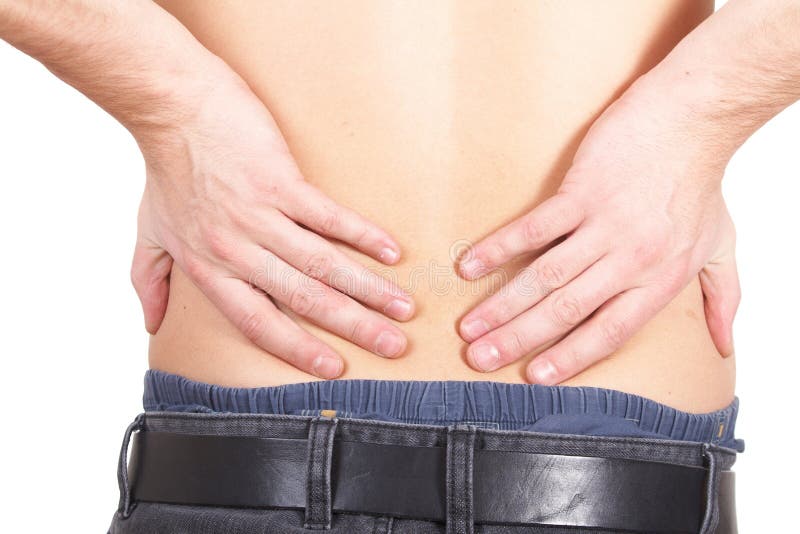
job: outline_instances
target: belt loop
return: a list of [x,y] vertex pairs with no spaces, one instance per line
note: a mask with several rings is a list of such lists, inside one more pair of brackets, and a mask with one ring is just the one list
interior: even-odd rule
[[120,499],[118,508],[118,512],[125,520],[129,517],[132,511],[130,486],[128,472],[128,449],[130,440],[134,432],[141,430],[143,427],[145,414],[139,414],[126,430],[120,452],[118,467],[118,481],[120,492]]
[[718,492],[720,475],[718,469],[716,456],[709,443],[703,443],[703,454],[705,458],[708,471],[706,479],[705,510],[703,519],[700,530],[700,534],[711,534],[715,532],[717,528],[719,520],[719,511]]
[[461,423],[448,426],[446,457],[446,534],[473,534],[474,528],[473,503],[473,464],[476,429],[475,425]]
[[332,493],[331,488],[331,466],[334,437],[338,421],[334,414],[323,414],[311,419],[308,440],[308,464],[306,494],[306,503],[304,528],[315,530],[329,530],[331,526]]

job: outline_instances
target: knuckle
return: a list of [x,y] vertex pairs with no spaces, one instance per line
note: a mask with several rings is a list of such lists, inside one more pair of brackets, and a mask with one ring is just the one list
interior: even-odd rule
[[630,333],[630,328],[624,321],[617,319],[607,319],[600,324],[602,338],[608,348],[615,349],[623,345],[628,338]]
[[311,371],[314,360],[318,357],[320,353],[325,352],[325,345],[316,338],[309,335],[302,335],[292,343],[286,355],[282,355],[282,358],[297,367],[307,371]]
[[[351,295],[356,298],[365,298],[369,297],[373,294],[370,283],[373,280],[382,290],[384,281],[381,277],[371,277],[371,273],[360,273],[349,266],[344,265],[340,265],[335,267],[331,267],[327,275],[325,282],[328,286],[335,289],[343,294]],[[376,294],[381,295],[385,293],[376,290]]]
[[367,247],[373,239],[372,240],[373,233],[372,229],[365,223],[361,222],[358,230],[353,240],[353,244],[356,248],[360,248],[362,249]]
[[303,336],[294,343],[285,355],[280,355],[284,360],[307,371],[311,371],[312,365],[315,358],[324,350],[319,342],[314,338],[310,336]]
[[559,295],[553,302],[551,309],[551,318],[556,325],[569,328],[576,326],[582,318],[582,308],[580,302],[576,297],[569,295]]
[[337,210],[330,208],[326,208],[318,215],[317,226],[322,233],[327,234],[334,234],[340,227],[341,221],[341,217]]
[[503,343],[504,353],[511,355],[513,357],[521,356],[527,352],[527,345],[523,336],[517,329],[511,329],[504,337]]
[[354,213],[342,208],[342,212],[339,216],[339,223],[344,217],[348,217],[352,222],[353,231],[350,240],[350,244],[362,249],[366,248],[373,243],[382,239],[382,231],[378,228],[358,214]]
[[303,316],[309,316],[314,314],[318,307],[319,301],[318,297],[313,294],[310,288],[299,286],[291,293],[289,300],[289,307],[295,312]]
[[561,265],[553,263],[546,263],[537,267],[536,272],[542,292],[548,294],[554,289],[562,286],[565,281],[565,273],[563,268]]
[[267,202],[272,203],[282,196],[282,186],[280,180],[273,178],[262,180],[257,181],[257,191],[261,199]]
[[632,260],[634,265],[638,267],[645,267],[653,265],[660,261],[664,257],[664,253],[669,247],[669,236],[662,230],[645,231],[635,239],[635,244],[632,253]]
[[513,317],[513,312],[507,298],[499,298],[487,306],[485,313],[487,321],[490,325],[498,325],[504,323]]
[[226,213],[228,219],[233,226],[238,229],[250,229],[253,225],[253,220],[252,211],[248,206],[243,203],[238,203],[235,205],[230,205]]
[[318,279],[324,278],[326,276],[332,271],[334,263],[332,257],[327,254],[313,254],[306,261],[302,271],[303,273],[311,278]]
[[587,366],[584,357],[577,351],[573,349],[569,349],[561,354],[557,357],[550,360],[556,371],[557,376],[562,376],[566,377],[571,376],[575,373],[583,369]]
[[369,327],[363,319],[356,319],[351,322],[348,334],[349,335],[348,339],[352,342],[356,343],[360,340],[364,338],[365,332]]
[[259,341],[262,337],[267,327],[265,316],[257,312],[247,313],[239,322],[238,327],[248,340],[255,343]]
[[486,243],[482,250],[475,252],[474,256],[478,257],[481,255],[489,259],[493,263],[498,263],[503,261],[508,255],[505,245],[498,238],[488,243]]
[[520,271],[513,280],[512,285],[512,291],[517,294],[524,297],[535,297],[539,292],[539,286],[538,273],[534,267],[528,266]]
[[652,265],[657,261],[660,256],[660,247],[657,243],[645,240],[638,243],[634,248],[633,253],[632,251],[634,265],[640,267],[644,267]]
[[522,227],[523,237],[526,243],[532,246],[535,246],[539,244],[545,239],[547,234],[546,225],[540,218],[529,217],[524,220]]
[[213,254],[224,261],[231,261],[235,256],[236,247],[234,247],[231,238],[223,232],[215,228],[206,228],[203,237],[206,242],[208,248],[211,252]]
[[189,278],[202,287],[205,285],[209,278],[210,272],[204,261],[200,257],[193,255],[188,255],[183,258],[183,263],[182,268]]

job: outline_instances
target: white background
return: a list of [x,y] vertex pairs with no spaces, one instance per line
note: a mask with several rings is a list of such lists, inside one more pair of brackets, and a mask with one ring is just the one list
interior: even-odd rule
[[[0,481],[4,496],[0,531],[21,532],[7,523],[21,517],[34,532],[105,532],[117,503],[116,464],[119,445],[125,427],[141,409],[142,378],[146,367],[147,340],[138,300],[129,282],[129,265],[135,238],[135,215],[144,180],[143,161],[131,136],[99,108],[26,56],[0,41],[0,299],[2,373],[0,377]],[[741,409],[737,435],[745,440],[748,448],[736,464],[740,531],[744,533],[784,532],[796,516],[798,417],[800,412],[798,347],[800,286],[797,275],[800,222],[800,104],[779,115],[745,144],[728,167],[724,192],[739,230],[738,259],[744,294],[735,329]]]

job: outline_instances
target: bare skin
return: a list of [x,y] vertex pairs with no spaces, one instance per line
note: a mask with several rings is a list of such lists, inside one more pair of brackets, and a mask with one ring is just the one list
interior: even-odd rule
[[725,406],[733,396],[734,366],[731,327],[739,297],[734,255],[734,232],[718,187],[728,158],[754,130],[800,96],[800,3],[795,0],[734,0],[710,17],[712,3],[690,1],[589,3],[366,3],[285,2],[163,3],[181,22],[146,0],[109,3],[92,0],[37,1],[0,0],[0,36],[33,56],[110,112],[133,134],[142,150],[148,170],[132,276],[152,339],[151,366],[208,382],[246,386],[271,385],[319,378],[454,379],[594,385],[638,393],[688,411],[706,411]]
[[[347,363],[341,378],[483,380],[527,383],[525,357],[487,375],[470,367],[458,328],[462,316],[536,256],[529,254],[505,266],[486,279],[468,282],[458,277],[454,265],[461,242],[473,243],[541,203],[555,192],[569,168],[578,145],[593,121],[633,80],[658,62],[678,41],[712,11],[709,2],[671,2],[652,5],[617,3],[603,9],[525,4],[502,10],[483,3],[457,9],[429,3],[398,9],[386,4],[366,10],[364,5],[275,3],[263,11],[246,4],[214,5],[162,2],[203,44],[237,70],[274,115],[306,179],[334,199],[393,232],[405,254],[389,275],[414,296],[417,317],[402,326],[410,345],[403,357],[383,360],[304,320],[303,326],[343,355]],[[722,359],[709,334],[697,277],[670,304],[609,358],[564,383],[608,387],[641,394],[689,411],[706,411],[725,406],[734,396],[734,358]],[[178,269],[174,269],[165,321],[151,343],[151,366],[217,384],[256,386],[308,381],[311,377],[257,349],[231,325]],[[358,260],[387,273],[380,265],[359,254]],[[325,30],[325,47],[310,46]],[[614,31],[622,19],[627,32]],[[488,41],[484,27],[494,28]],[[568,39],[562,28],[574,29]]]

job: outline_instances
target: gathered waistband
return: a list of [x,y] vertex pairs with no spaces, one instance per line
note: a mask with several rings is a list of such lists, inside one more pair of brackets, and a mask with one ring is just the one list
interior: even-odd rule
[[517,384],[488,381],[411,381],[356,379],[318,381],[254,388],[232,388],[196,382],[177,375],[149,369],[145,376],[144,405],[145,411],[165,411],[305,415],[317,415],[323,410],[336,410],[336,416],[429,425],[472,424],[481,428],[584,435],[646,437],[715,444],[742,452],[745,442],[735,438],[735,424],[738,411],[738,397],[722,410],[702,414],[684,412],[641,396],[606,388]]

